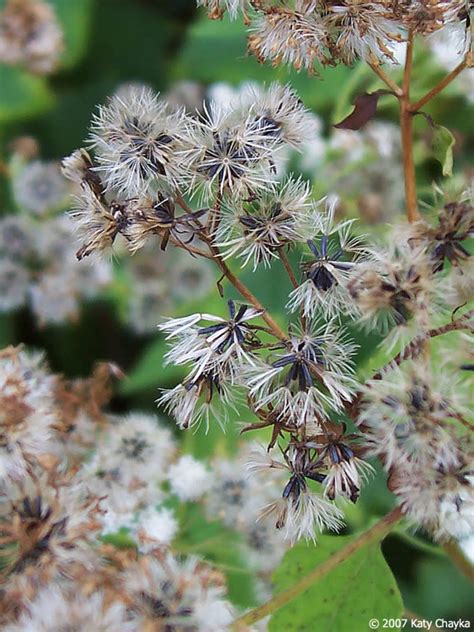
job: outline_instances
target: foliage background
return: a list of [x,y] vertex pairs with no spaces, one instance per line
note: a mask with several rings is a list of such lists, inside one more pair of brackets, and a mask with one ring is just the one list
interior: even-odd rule
[[[144,82],[162,92],[179,79],[188,79],[208,84],[221,80],[235,85],[250,79],[267,82],[276,78],[293,84],[304,102],[323,118],[326,130],[349,111],[353,94],[378,84],[363,67],[327,69],[319,79],[261,65],[246,55],[244,28],[238,23],[208,21],[202,13],[195,11],[193,0],[51,0],[64,29],[66,44],[59,70],[49,78],[36,77],[16,68],[0,66],[0,158],[6,159],[10,140],[21,135],[31,135],[39,140],[43,159],[57,159],[68,154],[83,142],[93,109],[123,82],[134,81]],[[104,359],[117,363],[129,376],[120,386],[112,405],[116,411],[135,409],[154,411],[158,386],[172,385],[177,378],[176,369],[163,367],[164,342],[156,336],[137,336],[123,326],[119,317],[121,295],[112,291],[83,307],[80,320],[70,325],[38,328],[28,310],[0,316],[0,346],[19,343],[45,350],[53,370],[72,376],[87,374],[95,360]],[[417,535],[400,531],[385,540],[383,551],[397,580],[407,609],[427,618],[474,618],[472,593],[468,582],[452,565],[443,551]],[[429,107],[436,121],[450,128],[457,138],[456,168],[471,171],[465,149],[473,139],[474,108],[453,88]],[[393,500],[384,486],[382,475],[363,492],[360,503],[349,512],[350,523],[346,533],[364,527],[393,506]],[[233,453],[238,439],[235,429],[230,428],[224,437],[219,431],[180,435],[186,449],[201,457],[216,453]],[[275,268],[266,282],[260,284],[258,275],[249,282],[258,289],[259,298],[271,308],[283,305],[287,282]],[[421,143],[417,148],[421,192],[427,192],[431,179],[440,177],[440,167]],[[417,55],[415,98],[443,72],[434,67],[427,54]],[[241,570],[230,575],[233,597],[244,606],[254,603],[249,574]],[[373,339],[361,339],[360,367],[377,367]],[[202,524],[193,507],[188,507],[188,516],[194,538],[202,539],[212,533],[212,526]],[[8,182],[3,176],[0,180],[0,213],[11,212],[12,204]],[[198,310],[213,311],[209,302],[220,304],[215,290],[201,305],[191,298],[182,311]],[[227,556],[227,564],[234,567],[238,562],[226,544],[221,552],[214,550],[207,552],[210,557]],[[395,106],[383,101],[379,113],[381,118],[396,121]]]

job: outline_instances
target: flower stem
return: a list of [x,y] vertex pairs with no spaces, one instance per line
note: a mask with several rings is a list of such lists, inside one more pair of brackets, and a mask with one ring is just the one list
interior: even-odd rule
[[271,614],[307,590],[315,583],[366,545],[380,541],[391,531],[393,527],[402,517],[401,507],[397,507],[385,516],[377,523],[334,554],[288,589],[283,591],[267,602],[245,614],[234,622],[234,630],[239,630],[245,625],[251,625]]
[[281,261],[294,288],[298,288],[299,285],[292,268],[286,255],[282,247],[279,251],[279,257]]
[[413,153],[413,115],[410,109],[410,84],[413,62],[413,34],[411,31],[408,36],[406,59],[403,78],[402,93],[399,97],[400,109],[401,137],[403,160],[403,166],[405,187],[406,209],[407,217],[409,222],[413,222],[420,218],[417,205],[416,182],[416,177]]
[[389,75],[388,76],[376,61],[374,62],[369,62],[368,65],[373,71],[394,93],[397,97],[401,97],[404,91],[396,84],[394,80],[391,79]]
[[276,322],[260,302],[244,283],[241,282],[239,278],[235,276],[222,258],[220,253],[217,247],[208,242],[209,247],[214,256],[214,260],[221,270],[223,274],[227,279],[238,291],[245,299],[249,303],[258,310],[262,310],[262,317],[277,338],[284,341],[287,340],[287,336],[281,327]]
[[[283,330],[276,322],[257,298],[239,278],[234,275],[223,259],[218,247],[213,244],[213,238],[209,231],[206,227],[201,225],[201,237],[207,244],[211,254],[206,256],[215,262],[229,282],[234,286],[247,302],[257,309],[262,311],[262,317],[276,337],[284,341],[287,341],[287,336]],[[175,196],[176,201],[182,209],[188,212],[192,212],[192,210],[180,194],[176,191]],[[203,254],[199,252],[195,254]]]
[[[371,376],[370,381],[383,379],[385,372],[395,365],[398,366],[403,362],[409,359],[415,359],[422,353],[425,345],[429,339],[443,335],[450,332],[464,329],[474,331],[474,324],[472,321],[474,317],[474,310],[469,310],[459,318],[443,326],[432,329],[416,337],[409,343],[387,364]],[[347,414],[354,420],[357,418],[362,397],[361,392],[347,405],[346,410]]]
[[[410,358],[416,358],[422,350],[424,344],[428,339],[440,336],[456,330],[469,329],[474,329],[474,324],[471,322],[474,317],[474,310],[470,310],[459,318],[443,326],[432,329],[412,340],[387,366],[390,366],[394,364],[399,365],[404,361]],[[372,379],[381,379],[387,367],[384,367],[373,376]]]
[[457,543],[450,542],[443,545],[443,548],[455,566],[472,582],[474,582],[474,566],[466,557],[461,549]]
[[446,87],[467,67],[468,63],[467,57],[443,79],[418,101],[410,105],[409,109],[412,113],[416,113],[434,97],[442,91]]

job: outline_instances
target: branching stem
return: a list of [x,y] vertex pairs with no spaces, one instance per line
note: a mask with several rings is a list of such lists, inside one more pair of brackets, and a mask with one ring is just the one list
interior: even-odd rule
[[463,552],[460,548],[458,544],[454,542],[450,542],[443,545],[443,548],[453,563],[470,581],[474,583],[474,566],[466,557]]
[[299,287],[299,285],[292,268],[286,255],[282,247],[279,251],[279,257],[283,265],[292,284],[295,289]]
[[218,248],[209,241],[208,240],[208,245],[213,255],[214,260],[221,270],[223,274],[232,285],[234,286],[247,302],[257,309],[262,311],[262,317],[277,338],[284,341],[287,340],[287,336],[283,330],[247,286],[232,272],[223,259]]
[[413,113],[417,112],[433,98],[438,94],[454,80],[468,65],[468,59],[467,57],[435,86],[418,101],[409,106],[409,111]]
[[[398,366],[404,361],[416,358],[423,350],[427,341],[431,338],[437,337],[452,331],[467,329],[468,330],[474,330],[474,309],[467,312],[459,318],[443,326],[432,329],[421,335],[415,338],[409,343],[387,364],[381,369],[374,373],[370,380],[380,380],[389,369],[395,365]],[[357,417],[359,407],[362,397],[360,393],[347,407],[347,412],[353,420]]]
[[369,66],[373,71],[383,82],[389,88],[390,88],[397,97],[401,97],[404,91],[396,84],[394,80],[392,80],[390,76],[386,74],[379,64],[375,61],[376,62],[368,62]]

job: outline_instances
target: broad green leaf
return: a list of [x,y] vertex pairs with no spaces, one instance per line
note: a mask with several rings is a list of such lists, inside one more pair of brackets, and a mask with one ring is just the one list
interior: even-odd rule
[[442,175],[451,177],[453,174],[452,170],[453,168],[453,147],[455,143],[455,137],[446,127],[439,125],[435,125],[432,142],[433,154],[435,158],[442,166]]
[[[392,573],[383,556],[377,543],[361,549],[295,599],[275,612],[270,621],[269,628],[270,632],[314,632],[314,630],[329,630],[333,632],[367,632],[369,619],[397,618],[403,614],[403,605],[400,593]],[[354,536],[322,536],[316,545],[300,543],[287,552],[281,564],[274,574],[275,594],[288,588],[352,540]]]
[[0,123],[4,124],[25,119],[41,114],[54,106],[54,97],[46,82],[42,77],[34,76],[16,67],[12,67],[0,64]]

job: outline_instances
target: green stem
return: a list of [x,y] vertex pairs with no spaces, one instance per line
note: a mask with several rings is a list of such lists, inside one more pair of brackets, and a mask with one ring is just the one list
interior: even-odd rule
[[234,623],[234,630],[242,630],[244,625],[251,625],[271,614],[307,590],[315,583],[366,545],[380,541],[391,531],[393,526],[402,518],[402,511],[398,506],[372,527],[338,551],[288,589],[283,591],[270,600],[238,618]]

